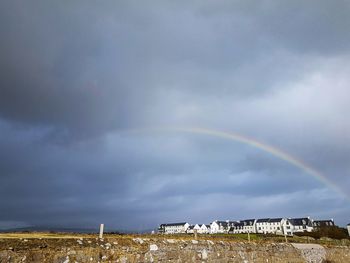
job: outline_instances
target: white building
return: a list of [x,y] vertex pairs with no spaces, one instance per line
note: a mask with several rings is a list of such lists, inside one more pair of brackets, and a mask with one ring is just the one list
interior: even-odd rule
[[347,226],[347,229],[350,237],[350,222]]
[[194,232],[194,225],[191,225],[187,228],[186,233],[193,234]]
[[269,218],[266,218],[262,219],[257,219],[256,222],[256,233],[267,233],[267,224],[269,220]]
[[228,233],[230,227],[234,225],[235,222],[229,221],[222,221],[214,220],[210,225],[210,233],[214,234],[217,233]]
[[293,233],[302,232],[312,232],[314,228],[313,229],[312,221],[309,216],[306,218],[290,218],[287,220],[286,233],[289,235],[293,235]]
[[193,230],[196,230],[198,234],[199,233],[200,233],[201,226],[199,224],[195,224]]
[[[178,223],[162,224],[159,227],[159,233],[171,234],[188,233],[194,233],[195,229],[200,234],[232,233],[234,234],[239,233],[262,233],[260,234],[292,235],[298,232],[311,232],[318,229],[318,228],[335,226],[333,219],[327,220],[313,220],[308,217],[303,218],[275,218],[251,219],[236,221],[223,221],[215,220],[210,225],[200,224],[191,225],[185,222]],[[350,237],[350,223],[347,227]]]
[[287,225],[287,221],[289,220],[282,218],[266,218],[262,219],[257,219],[256,222],[256,233],[261,233],[265,234],[269,233],[271,234],[282,235],[285,233]]
[[208,225],[202,224],[200,227],[200,228],[198,232],[202,234],[206,234],[210,233],[210,225]]
[[254,219],[248,219],[246,220],[242,220],[235,222],[233,226],[230,227],[229,232],[230,233],[235,233],[233,234],[240,233],[255,233],[256,231],[255,226],[256,220]]
[[158,230],[159,230],[160,233],[171,234],[187,233],[186,232],[190,225],[189,224],[185,222],[180,222],[182,223],[177,223],[161,224]]

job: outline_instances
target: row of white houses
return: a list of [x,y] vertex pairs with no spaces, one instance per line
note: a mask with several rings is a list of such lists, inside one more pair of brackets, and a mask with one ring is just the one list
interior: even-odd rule
[[194,233],[195,231],[200,234],[233,233],[231,234],[244,233],[256,233],[267,234],[288,235],[292,235],[297,232],[310,232],[320,227],[329,226],[335,226],[333,219],[327,220],[312,220],[309,216],[304,218],[273,218],[251,219],[236,221],[222,221],[216,220],[209,224],[199,224],[191,225],[185,222],[165,224],[161,224],[158,229],[159,233],[171,234],[186,233]]

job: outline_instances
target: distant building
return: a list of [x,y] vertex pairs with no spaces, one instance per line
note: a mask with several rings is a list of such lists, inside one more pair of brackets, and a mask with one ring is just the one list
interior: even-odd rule
[[254,219],[248,219],[246,220],[241,220],[233,223],[229,230],[229,233],[235,233],[233,234],[240,233],[254,233],[256,232],[255,225],[256,220]]
[[243,230],[244,224],[238,221],[232,226],[230,226],[228,233],[232,234],[236,234],[243,233]]
[[335,226],[334,221],[335,220],[331,219],[329,220],[314,220],[312,223],[312,227],[313,225],[314,229],[316,229],[324,227],[330,227]]
[[194,225],[191,225],[187,228],[186,233],[193,234],[194,232]]
[[350,236],[350,222],[347,226],[347,228],[349,236]]
[[172,234],[186,233],[189,226],[190,226],[189,224],[185,222],[180,222],[182,223],[177,223],[161,224],[158,229],[159,233]]
[[205,234],[209,234],[210,232],[210,225],[208,225],[202,224],[201,226],[200,224],[200,228],[198,232],[198,233]]
[[191,225],[188,227],[186,232],[192,234],[194,233],[194,230],[197,230],[197,233],[202,234],[209,234],[210,232],[210,225],[201,224],[197,224],[195,225]]
[[230,227],[234,225],[236,223],[233,221],[228,221],[230,220],[225,221],[221,221],[215,220],[210,225],[210,233],[228,233]]
[[[245,233],[250,233],[284,235],[292,235],[299,232],[311,232],[323,227],[330,227],[335,226],[333,219],[327,220],[313,220],[308,217],[301,218],[272,218],[250,219],[235,221],[226,220],[226,221],[215,220],[210,224],[197,224],[191,225],[186,222],[165,224],[161,224],[158,229],[158,233],[173,234],[186,233],[193,234],[195,231],[200,234],[205,234],[228,233],[234,234]],[[347,227],[350,237],[350,223]]]
[[201,228],[199,224],[195,224],[194,228],[192,229],[195,230],[197,231],[198,234]]
[[281,235],[285,233],[285,229],[287,225],[287,221],[289,220],[282,218],[265,218],[263,219],[257,219],[256,222],[256,233],[261,233],[266,234],[268,233],[272,234]]
[[289,229],[290,229],[292,233],[291,234],[298,232],[312,232],[313,230],[313,224],[310,218],[309,217],[305,218],[289,218],[288,220],[290,224],[290,228],[286,230],[289,232]]
[[256,222],[256,233],[267,233],[267,225],[270,219],[271,218],[265,218],[261,219],[257,219]]

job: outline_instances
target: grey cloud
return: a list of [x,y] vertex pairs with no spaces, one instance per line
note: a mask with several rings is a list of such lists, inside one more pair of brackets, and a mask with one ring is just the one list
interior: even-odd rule
[[[332,4],[331,8],[324,2],[314,5],[303,3],[283,4],[266,1],[259,5],[253,2],[245,4],[221,2],[217,5],[227,13],[217,12],[208,2],[197,6],[183,3],[168,5],[164,3],[149,5],[134,2],[117,4],[110,2],[93,9],[88,3],[58,3],[52,5],[39,1],[30,4],[25,2],[11,1],[4,4],[1,31],[4,40],[2,51],[1,113],[4,118],[34,123],[56,125],[81,134],[100,133],[106,130],[137,125],[146,121],[154,103],[159,103],[157,96],[159,89],[183,89],[196,100],[195,93],[202,92],[221,97],[231,93],[234,100],[241,93],[260,94],[271,88],[280,77],[298,77],[298,71],[293,73],[302,62],[293,62],[292,53],[288,56],[275,54],[277,49],[288,50],[288,44],[297,43],[301,49],[319,50],[317,45],[313,46],[307,38],[313,26],[320,30],[320,39],[309,37],[321,46],[326,35],[332,50],[338,49],[334,44],[347,36],[348,15],[346,17],[347,4],[339,1]],[[294,14],[302,18],[291,19],[287,22],[279,21]],[[328,37],[331,30],[337,33],[333,38]],[[213,15],[201,10],[214,9]],[[322,22],[326,26],[316,25],[313,21]],[[326,11],[333,15],[322,16]],[[275,37],[279,32],[283,33],[281,37]],[[337,15],[331,10],[338,10]],[[281,40],[283,45],[276,45]]]
[[344,225],[349,215],[348,202],[303,171],[262,150],[240,143],[198,134],[145,132],[136,128],[152,126],[199,126],[216,130],[233,131],[281,149],[318,170],[347,193],[349,188],[349,119],[348,115],[349,49],[349,5],[347,1],[319,2],[291,1],[206,1],[184,2],[156,1],[151,4],[137,1],[108,1],[98,4],[84,1],[48,3],[44,1],[3,1],[0,5],[1,62],[0,67],[0,208],[9,212],[0,216],[0,226],[27,225],[93,226],[104,220],[113,228],[144,229],[163,221],[184,220],[208,221],[217,218],[305,215],[310,212],[314,216],[333,216]]

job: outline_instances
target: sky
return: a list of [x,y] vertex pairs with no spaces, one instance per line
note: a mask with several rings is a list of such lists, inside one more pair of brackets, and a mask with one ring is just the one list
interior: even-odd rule
[[[334,218],[336,224],[343,226],[350,222],[350,30],[350,2],[345,0],[325,1],[250,1],[198,1],[37,1],[3,0],[0,4],[0,229],[34,226],[96,228],[103,222],[109,230],[141,230],[154,228],[161,223],[184,221],[192,223],[208,223],[214,220],[235,220],[266,217],[311,217],[317,219]],[[202,129],[238,134],[278,149],[318,171],[329,183],[325,183],[306,171],[266,151],[243,142],[201,133],[180,131],[177,127]]]

